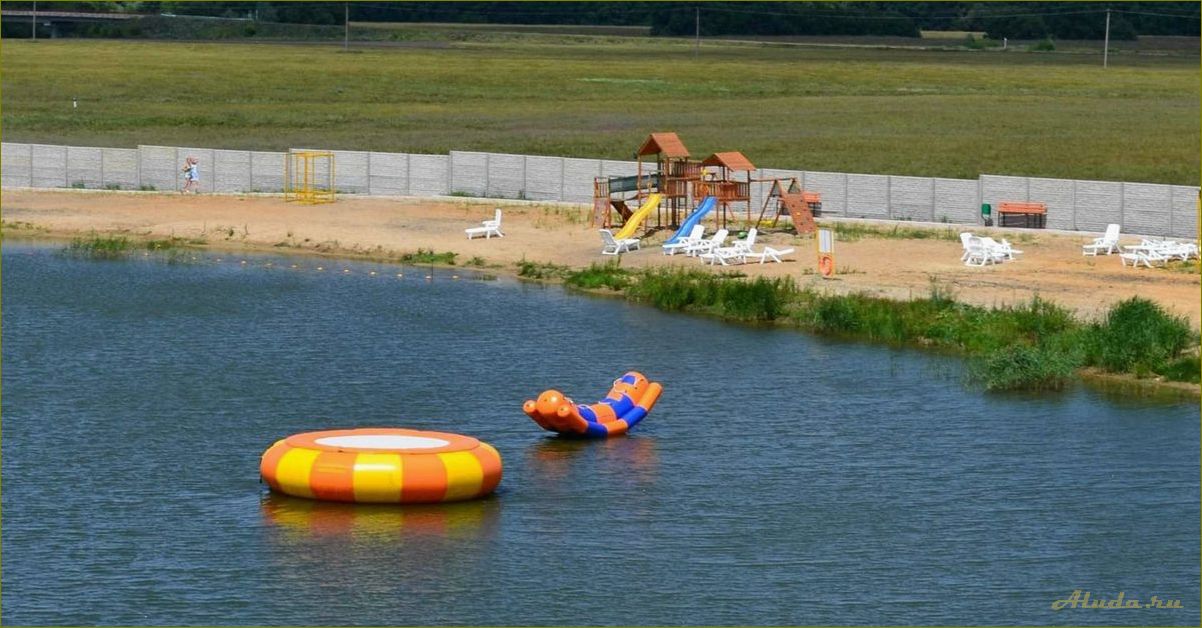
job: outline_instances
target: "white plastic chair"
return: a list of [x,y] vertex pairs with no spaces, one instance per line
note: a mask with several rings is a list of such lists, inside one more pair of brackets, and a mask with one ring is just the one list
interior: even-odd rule
[[1111,223],[1109,224],[1103,237],[1099,238],[1095,238],[1091,244],[1083,245],[1083,255],[1096,256],[1100,250],[1104,250],[1107,255],[1112,254],[1118,250],[1118,246],[1120,233],[1120,224]]
[[465,229],[465,232],[469,240],[478,235],[482,235],[488,239],[493,235],[500,237],[505,237],[500,229],[501,225],[502,212],[499,207],[495,209],[494,219],[482,221],[481,227],[476,227]]
[[960,237],[964,251],[960,261],[967,261],[969,254],[971,240],[975,237],[971,232],[961,232]]
[[967,239],[965,255],[961,258],[967,266],[984,266],[991,263],[996,263],[1005,257],[985,243],[982,238],[971,236]]
[[684,252],[688,255],[693,256],[711,252],[716,249],[722,246],[728,235],[728,229],[720,229],[709,239],[704,239],[689,246],[684,248]]
[[640,249],[640,240],[635,238],[616,239],[611,231],[603,229],[600,232],[603,242],[602,255],[616,255],[636,249]]
[[757,235],[757,228],[750,228],[745,239],[734,241],[731,246],[714,248],[710,252],[701,254],[697,257],[712,264],[719,263],[723,265],[728,265],[733,262],[745,263],[747,255],[751,254]]
[[1015,252],[1021,254],[1021,250],[1013,249],[1009,242],[1003,239],[1001,243],[997,242],[990,237],[981,237],[979,239],[984,246],[987,252],[991,254],[997,261],[1013,260]]
[[758,263],[763,264],[767,261],[772,261],[778,263],[783,263],[782,256],[788,255],[794,253],[795,249],[791,247],[779,249],[774,248],[766,245],[763,250],[759,252],[749,252],[744,255],[744,259],[754,258],[758,258]]
[[703,237],[705,227],[702,225],[695,225],[687,236],[683,236],[676,241],[669,244],[662,245],[664,255],[671,255],[701,241]]

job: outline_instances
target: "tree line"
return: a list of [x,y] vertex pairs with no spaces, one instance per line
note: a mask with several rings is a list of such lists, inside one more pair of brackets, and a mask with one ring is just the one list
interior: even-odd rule
[[[42,3],[43,10],[145,13],[237,18],[256,21],[340,26],[349,12],[350,21],[649,26],[654,36],[691,36],[699,29],[701,35],[874,35],[918,37],[920,30],[960,30],[986,33],[989,38],[1036,39],[1101,39],[1105,32],[1105,11],[1111,9],[1110,38],[1132,39],[1139,35],[1198,35],[1201,24],[1199,2],[682,2],[382,2],[252,2],[92,1]],[[32,2],[5,1],[5,9],[28,9]]]

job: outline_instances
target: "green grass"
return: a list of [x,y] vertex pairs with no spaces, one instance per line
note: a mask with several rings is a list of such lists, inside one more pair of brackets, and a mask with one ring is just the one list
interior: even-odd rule
[[455,265],[455,259],[458,254],[453,252],[437,252],[423,248],[419,248],[416,252],[402,254],[400,260],[402,263],[414,265]]
[[360,54],[341,54],[337,46],[169,43],[83,40],[7,41],[0,51],[0,79],[5,97],[1,119],[7,141],[131,147],[140,144],[279,150],[292,147],[444,153],[450,149],[627,159],[650,131],[675,130],[699,158],[719,150],[740,150],[762,167],[973,178],[982,173],[1196,184],[1199,174],[1199,81],[1197,56],[1116,55],[1104,71],[1094,55],[732,45],[707,42],[698,58],[688,42],[678,40],[530,35],[507,36],[392,48],[363,48]]
[[929,239],[953,241],[960,241],[959,230],[951,228],[937,229],[906,227],[899,225],[890,227],[846,222],[834,222],[822,226],[832,228],[839,241],[848,242],[857,241],[864,238],[901,239]]
[[204,238],[189,238],[171,237],[163,239],[133,240],[124,236],[102,235],[93,234],[87,237],[76,237],[63,249],[64,253],[71,256],[98,259],[123,259],[136,250],[143,250],[164,254],[173,261],[185,247],[205,244]]
[[568,273],[564,280],[565,285],[578,288],[594,290],[604,288],[616,291],[626,288],[631,282],[631,272],[621,268],[619,260],[600,264],[595,263],[584,269]]
[[572,269],[567,266],[550,263],[533,262],[523,259],[516,263],[518,271],[518,276],[523,278],[544,280],[549,279],[562,279],[568,276]]
[[561,273],[567,285],[593,289],[604,287],[623,292],[629,298],[668,311],[703,313],[737,321],[772,322],[824,334],[901,346],[920,346],[946,350],[970,357],[969,379],[989,390],[1056,390],[1064,387],[1082,367],[1096,367],[1107,372],[1196,382],[1198,378],[1197,337],[1184,318],[1172,316],[1150,300],[1133,298],[1115,305],[1101,323],[1079,320],[1067,309],[1037,297],[1017,306],[986,308],[958,302],[954,293],[935,283],[928,298],[898,301],[861,294],[831,295],[798,286],[790,277],[750,279],[735,273],[717,274],[694,269],[663,269],[623,270],[615,262]]

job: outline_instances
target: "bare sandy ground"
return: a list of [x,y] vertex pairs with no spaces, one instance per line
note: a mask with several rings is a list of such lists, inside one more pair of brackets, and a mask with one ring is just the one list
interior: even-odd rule
[[[330,254],[368,254],[387,258],[421,248],[458,253],[460,264],[475,256],[512,271],[514,263],[522,259],[581,267],[603,260],[599,235],[588,223],[588,211],[574,206],[503,202],[505,238],[466,240],[463,230],[491,216],[495,202],[477,199],[447,200],[342,197],[335,205],[297,205],[269,195],[192,195],[110,192],[5,190],[0,201],[6,232],[50,236],[97,232],[159,237],[171,236],[203,239],[209,246],[243,248],[291,247]],[[1149,298],[1188,318],[1196,329],[1202,319],[1202,289],[1197,271],[1124,268],[1116,256],[1083,257],[1079,246],[1089,238],[1021,230],[999,230],[1025,252],[1014,262],[981,268],[966,267],[960,262],[961,244],[946,240],[867,238],[836,244],[837,279],[829,280],[817,277],[814,240],[777,232],[761,237],[761,243],[797,250],[783,264],[747,265],[737,269],[750,275],[794,276],[801,284],[832,292],[863,292],[901,299],[927,296],[934,281],[952,290],[959,300],[982,305],[1001,305],[1027,301],[1035,295],[1063,304],[1088,317],[1096,317],[1115,302],[1135,295]],[[658,246],[669,234],[662,230],[644,240],[644,249],[622,256],[622,265],[633,267],[672,265],[706,268],[693,258],[663,256]]]

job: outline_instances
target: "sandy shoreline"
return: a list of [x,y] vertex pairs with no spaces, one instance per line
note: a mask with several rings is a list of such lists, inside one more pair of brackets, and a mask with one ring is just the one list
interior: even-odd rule
[[[589,227],[587,209],[569,205],[497,202],[484,199],[443,200],[343,196],[335,205],[297,205],[271,195],[192,195],[82,191],[4,190],[0,210],[7,234],[66,237],[95,231],[145,237],[183,237],[218,248],[307,252],[391,260],[420,249],[456,253],[458,265],[475,258],[504,272],[512,272],[520,260],[583,267],[612,258],[600,255],[601,243],[595,228]],[[1086,318],[1097,318],[1115,302],[1133,296],[1147,297],[1186,317],[1196,329],[1202,320],[1202,286],[1197,273],[1161,269],[1123,268],[1116,256],[1083,257],[1080,248],[1086,237],[1006,229],[1006,238],[1024,234],[1019,261],[982,268],[965,267],[960,261],[961,244],[949,240],[868,238],[836,243],[836,265],[841,275],[834,281],[815,276],[816,256],[812,238],[797,238],[786,232],[761,235],[760,243],[797,250],[783,264],[747,265],[736,268],[749,275],[792,276],[801,284],[834,293],[862,292],[897,299],[927,296],[934,282],[951,289],[959,300],[988,307],[1029,301],[1035,295],[1063,304]],[[670,234],[664,230],[645,238],[643,250],[621,256],[624,267],[682,266],[708,269],[693,258],[662,255],[658,245]],[[491,217],[493,206],[503,206],[505,238],[467,240],[463,230]]]

